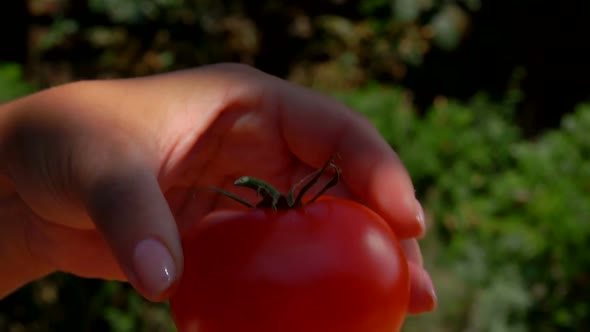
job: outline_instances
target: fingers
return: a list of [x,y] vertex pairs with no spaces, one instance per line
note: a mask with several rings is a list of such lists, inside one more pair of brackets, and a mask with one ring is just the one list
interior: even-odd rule
[[91,217],[106,240],[125,274],[134,287],[146,298],[153,301],[165,300],[182,272],[183,257],[176,223],[154,175],[140,167],[128,167],[99,174],[86,189],[84,197],[85,203]]
[[[365,118],[329,98],[267,75],[248,67],[231,65],[217,65],[202,68],[193,73],[191,84],[183,84],[195,92],[195,86],[202,91],[223,91],[225,94],[213,93],[200,93],[199,98],[204,95],[208,101],[213,94],[218,99],[228,99],[217,106],[232,107],[236,105],[254,104],[272,118],[277,118],[282,137],[292,153],[299,159],[315,168],[324,164],[333,154],[338,153],[341,157],[337,164],[343,169],[343,180],[354,195],[386,219],[394,229],[398,238],[408,238],[422,236],[425,228],[419,205],[416,201],[412,181],[399,158],[371,123]],[[186,77],[178,73],[167,76],[169,79]],[[158,89],[163,85],[158,80]],[[260,128],[267,131],[274,128]]]
[[411,287],[410,301],[408,309],[410,313],[415,314],[434,310],[437,304],[437,299],[433,283],[428,273],[423,267],[423,257],[419,246],[417,240],[413,239],[401,241],[402,248],[407,259],[409,268]]
[[408,312],[411,314],[417,314],[432,311],[436,308],[437,302],[437,298],[432,281],[428,273],[420,266],[413,262],[408,263],[410,278],[410,300],[408,308]]
[[353,193],[367,204],[389,222],[399,238],[408,238],[420,236],[424,233],[424,221],[419,204],[416,200],[413,186],[410,177],[399,158],[368,120],[333,101],[302,89],[291,89],[281,95],[281,125],[285,140],[294,154],[303,161],[315,167],[321,165],[336,152],[341,158],[336,162],[342,169],[343,180]]
[[404,240],[400,241],[403,250],[407,260],[421,267],[423,266],[423,257],[417,240],[413,239]]
[[[422,236],[425,229],[420,206],[416,201],[413,185],[408,173],[399,158],[371,123],[364,117],[329,98],[246,67],[221,65],[203,68],[199,75],[204,75],[209,72],[216,74],[211,76],[223,77],[223,91],[233,91],[225,96],[238,94],[241,100],[250,98],[267,107],[272,108],[272,117],[277,117],[282,137],[292,153],[304,162],[315,168],[322,165],[337,152],[340,156],[339,164],[343,171],[343,181],[356,197],[364,202],[387,220],[394,229],[398,238],[409,238]],[[232,81],[234,87],[252,87],[244,93],[237,93],[245,89],[227,89]],[[215,80],[208,80],[210,86]],[[259,102],[266,99],[265,105]]]

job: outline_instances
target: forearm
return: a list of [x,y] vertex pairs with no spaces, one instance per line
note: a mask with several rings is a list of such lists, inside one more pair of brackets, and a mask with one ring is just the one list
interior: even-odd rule
[[[40,262],[29,251],[27,231],[31,215],[19,197],[6,174],[6,160],[0,152],[0,299],[8,295],[27,283],[42,277],[53,271],[48,266]],[[17,109],[20,102],[0,105],[0,149],[2,145],[3,139],[10,126],[11,116]]]

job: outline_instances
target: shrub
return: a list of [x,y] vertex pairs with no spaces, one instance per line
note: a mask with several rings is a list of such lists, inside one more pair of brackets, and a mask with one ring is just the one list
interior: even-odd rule
[[0,103],[6,102],[30,93],[34,91],[34,86],[24,80],[21,66],[13,63],[0,63]]
[[424,117],[419,117],[409,107],[400,90],[369,88],[340,97],[346,103],[368,115],[400,155],[410,172],[433,223],[430,235],[424,242],[428,265],[433,272],[435,282],[440,281],[440,305],[437,313],[410,320],[409,324],[442,331],[582,331],[590,327],[590,307],[587,301],[590,295],[590,256],[584,252],[590,240],[590,138],[586,133],[590,132],[590,105],[580,106],[574,114],[565,118],[560,130],[549,132],[533,141],[525,141],[511,120],[513,109],[510,103],[492,105],[480,97],[465,105],[440,99]]

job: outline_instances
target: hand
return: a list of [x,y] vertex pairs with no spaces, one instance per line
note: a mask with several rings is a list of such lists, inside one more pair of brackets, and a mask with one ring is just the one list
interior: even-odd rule
[[86,277],[127,280],[146,298],[156,301],[166,299],[172,286],[182,273],[183,259],[179,236],[209,211],[236,205],[232,201],[203,188],[213,186],[248,196],[231,185],[236,178],[246,175],[262,178],[285,190],[303,176],[318,168],[336,151],[341,156],[337,163],[343,170],[343,182],[329,192],[365,203],[387,220],[404,243],[412,278],[412,297],[410,311],[416,313],[433,309],[436,301],[432,284],[422,265],[422,259],[416,239],[425,232],[422,209],[415,198],[412,183],[402,163],[368,120],[333,100],[244,66],[224,64],[148,77],[124,80],[78,82],[50,89],[6,105],[5,125],[0,125],[0,159],[4,176],[0,176],[0,206],[11,205],[7,227],[21,229],[10,234],[22,234],[23,260],[43,273],[59,270]]

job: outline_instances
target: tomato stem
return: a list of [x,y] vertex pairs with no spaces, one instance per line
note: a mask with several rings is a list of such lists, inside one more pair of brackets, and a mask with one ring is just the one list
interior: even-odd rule
[[209,187],[210,190],[217,192],[234,200],[250,208],[254,208],[257,207],[253,204],[240,197],[229,192],[218,188],[213,187]]
[[302,202],[303,197],[313,186],[325,172],[329,166],[336,171],[334,177],[307,203],[310,203],[314,201],[320,196],[328,189],[333,186],[337,183],[340,176],[340,170],[333,162],[334,157],[332,156],[319,170],[309,175],[313,175],[313,177],[300,191],[294,203],[294,206],[300,206],[304,205]]
[[280,191],[268,183],[262,180],[252,177],[248,176],[244,176],[235,181],[234,185],[238,186],[242,186],[256,190],[258,196],[262,196],[264,201],[269,199],[271,206],[275,211],[278,203],[282,195]]
[[[234,185],[248,188],[256,190],[257,196],[263,197],[257,204],[253,204],[238,196],[226,191],[216,188],[210,188],[210,189],[226,196],[250,208],[271,208],[275,211],[282,209],[298,208],[315,201],[329,189],[337,184],[339,180],[341,171],[333,162],[335,156],[332,156],[320,169],[306,176],[291,187],[287,194],[285,195],[268,183],[260,179],[248,176],[241,177],[234,182]],[[303,202],[304,195],[317,183],[322,175],[325,174],[329,167],[334,171],[334,175],[308,202]],[[303,184],[303,186],[294,199],[296,189]]]
[[334,186],[338,183],[340,176],[341,169],[336,166],[337,165],[331,164],[330,163],[330,167],[334,170],[335,174],[329,182],[311,199],[304,204],[309,204],[313,202],[319,198],[322,195],[330,188]]

